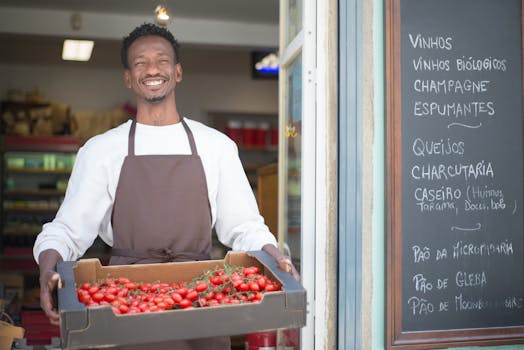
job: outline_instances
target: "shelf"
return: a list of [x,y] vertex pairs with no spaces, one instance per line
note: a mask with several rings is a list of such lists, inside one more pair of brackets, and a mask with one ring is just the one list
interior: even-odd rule
[[4,151],[19,151],[42,152],[74,152],[78,151],[82,140],[78,137],[70,136],[13,136],[7,135],[3,137],[2,147]]
[[47,213],[52,214],[54,213],[58,210],[59,206],[52,208],[4,208],[3,210],[4,212],[15,213]]
[[252,152],[271,152],[275,153],[278,152],[278,147],[260,146],[253,146],[239,145],[238,147],[239,151]]
[[41,174],[62,175],[68,175],[71,173],[71,169],[66,169],[48,170],[36,168],[7,168],[6,171],[8,173],[29,174]]
[[256,171],[260,168],[266,165],[267,164],[251,163],[247,163],[243,165],[244,170],[247,171]]
[[13,189],[9,190],[4,190],[4,196],[45,196],[43,197],[52,196],[61,196],[65,195],[65,190],[49,189]]
[[0,270],[4,271],[8,271],[11,273],[17,273],[25,275],[38,275],[38,266],[35,261],[33,257],[32,249],[24,248],[18,248],[10,247],[4,249],[0,255]]
[[5,236],[33,236],[38,234],[41,230],[41,226],[37,227],[39,228],[30,229],[32,228],[11,229],[4,229],[2,233]]

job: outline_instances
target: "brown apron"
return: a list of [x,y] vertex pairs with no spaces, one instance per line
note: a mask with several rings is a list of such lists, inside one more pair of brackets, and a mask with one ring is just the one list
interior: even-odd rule
[[[128,154],[124,161],[116,191],[112,217],[114,242],[109,265],[197,260],[209,259],[211,247],[211,216],[206,179],[201,160],[197,153],[193,135],[185,121],[181,120],[189,141],[192,155],[135,155],[135,137],[136,121],[133,120],[129,133]],[[216,337],[211,338],[123,347],[122,349],[141,349],[154,350],[161,349],[180,350],[185,349],[230,350],[230,337]]]

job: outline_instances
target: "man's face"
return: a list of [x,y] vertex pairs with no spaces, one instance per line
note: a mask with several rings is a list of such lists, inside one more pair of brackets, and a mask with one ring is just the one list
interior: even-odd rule
[[171,94],[174,94],[174,90],[176,83],[181,81],[182,75],[182,69],[180,64],[177,64],[173,49],[170,43],[162,37],[150,35],[142,37],[133,42],[128,50],[128,60],[129,68],[125,72],[125,79],[127,87],[132,89],[139,100],[143,100],[152,104],[158,103],[162,101]]

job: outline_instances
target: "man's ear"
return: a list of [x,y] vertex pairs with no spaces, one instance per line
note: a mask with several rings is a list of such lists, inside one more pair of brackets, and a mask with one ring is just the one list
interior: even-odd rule
[[177,83],[181,82],[182,81],[183,71],[182,67],[180,63],[177,63],[175,67],[175,78]]
[[130,89],[131,87],[131,79],[130,75],[129,70],[126,69],[124,72],[124,79],[126,87]]

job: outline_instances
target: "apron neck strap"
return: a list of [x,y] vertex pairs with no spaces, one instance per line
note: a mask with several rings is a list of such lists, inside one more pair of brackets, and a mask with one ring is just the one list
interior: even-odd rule
[[132,122],[129,133],[128,144],[128,154],[129,156],[134,155],[135,151],[134,153],[135,146],[134,148],[135,140],[136,120],[137,119],[133,119]]
[[181,121],[184,128],[188,137],[189,145],[190,143],[191,153],[193,155],[198,155],[197,152],[195,143],[194,138],[192,132],[188,126],[183,118],[182,117]]
[[[136,119],[133,119],[132,122],[129,133],[128,148],[128,155],[131,156],[135,155],[135,143]],[[181,122],[185,130],[186,134],[187,135],[192,155],[197,155],[197,152],[195,143],[193,135],[191,130],[187,125],[184,119],[182,117]]]

